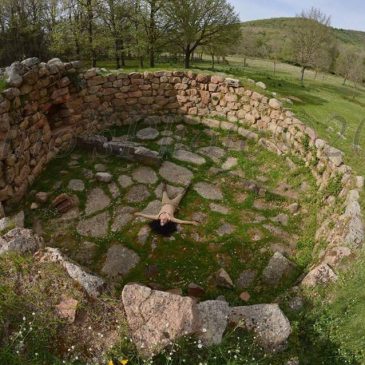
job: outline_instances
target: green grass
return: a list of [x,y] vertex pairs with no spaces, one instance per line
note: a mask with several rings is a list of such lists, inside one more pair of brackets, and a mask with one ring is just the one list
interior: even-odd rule
[[1,78],[0,79],[0,92],[4,90],[5,90],[6,86],[5,80]]

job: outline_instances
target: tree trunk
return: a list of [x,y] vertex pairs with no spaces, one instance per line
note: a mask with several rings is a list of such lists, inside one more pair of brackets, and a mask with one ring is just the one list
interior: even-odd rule
[[185,49],[184,68],[185,67],[186,69],[190,68],[190,64],[191,52],[189,48]]
[[302,85],[304,82],[304,75],[306,67],[304,66],[302,66],[301,71],[301,80],[300,78]]
[[92,22],[93,20],[93,16],[92,5],[91,0],[88,0],[87,3],[87,7],[88,27],[88,39],[91,55],[91,59],[92,67],[96,67],[96,58],[95,51],[93,43],[94,43],[93,32],[93,26]]
[[115,51],[116,65],[117,69],[120,69],[121,65],[120,64],[120,48],[118,39],[115,39]]
[[347,78],[345,76],[343,83],[344,86],[346,84]]
[[244,57],[243,63],[243,67],[246,67],[247,65],[247,57]]
[[212,62],[212,70],[215,70],[215,57],[214,53],[211,54]]
[[274,60],[274,77],[276,74],[276,60]]
[[144,68],[144,57],[142,56],[140,56],[140,67],[143,68]]
[[316,81],[317,78],[318,72],[319,71],[315,70],[315,74],[314,78]]
[[150,62],[150,67],[153,68],[155,67],[155,56],[154,45],[151,45],[150,52],[150,57],[149,64]]

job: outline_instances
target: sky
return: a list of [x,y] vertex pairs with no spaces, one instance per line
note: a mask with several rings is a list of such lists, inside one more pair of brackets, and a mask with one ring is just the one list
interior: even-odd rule
[[235,7],[242,21],[280,17],[292,17],[297,15],[304,9],[310,9],[312,6],[318,8],[327,15],[331,15],[331,26],[338,28],[360,30],[365,31],[365,0],[359,0],[278,0],[229,0]]

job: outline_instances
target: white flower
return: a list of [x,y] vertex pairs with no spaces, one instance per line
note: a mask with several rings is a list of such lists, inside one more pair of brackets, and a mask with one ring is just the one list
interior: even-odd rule
[[203,333],[206,333],[207,331],[206,327],[205,329],[204,327],[202,330]]
[[26,321],[26,317],[24,315],[23,317],[23,321]]
[[201,343],[200,343],[196,346],[200,349],[203,347]]

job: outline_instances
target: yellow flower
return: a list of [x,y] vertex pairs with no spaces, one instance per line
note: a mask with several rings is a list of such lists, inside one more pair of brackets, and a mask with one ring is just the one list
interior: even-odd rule
[[127,365],[128,364],[128,360],[126,359],[122,359],[124,360],[120,360],[120,364],[123,365]]
[[114,365],[113,360],[109,360],[108,365]]

